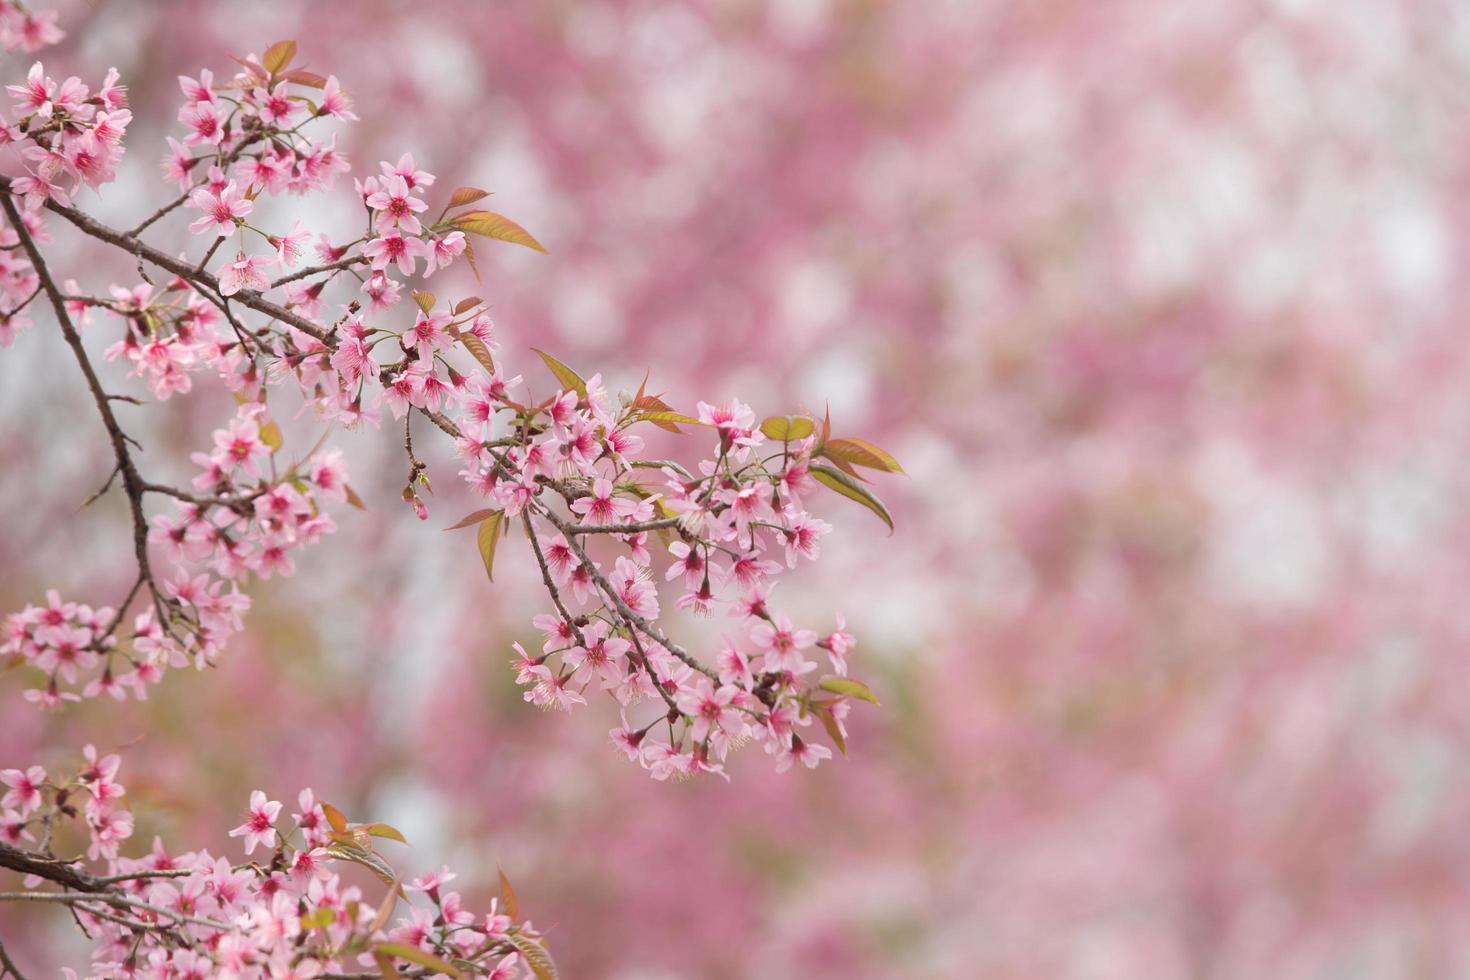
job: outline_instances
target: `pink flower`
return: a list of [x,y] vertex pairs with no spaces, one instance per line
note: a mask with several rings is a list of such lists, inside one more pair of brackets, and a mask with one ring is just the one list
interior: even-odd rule
[[345,121],[357,121],[359,117],[351,111],[352,101],[342,89],[336,75],[329,75],[323,90],[318,109],[318,115],[330,115]]
[[269,91],[263,88],[256,88],[253,94],[257,103],[260,117],[266,123],[285,128],[289,127],[290,119],[304,108],[303,104],[290,97],[288,84],[282,81]]
[[391,165],[386,162],[380,164],[381,171],[386,177],[399,176],[403,178],[410,189],[431,186],[435,180],[434,175],[425,171],[417,170],[412,153],[405,153],[400,158],[396,165]]
[[766,652],[772,670],[798,669],[802,662],[800,651],[815,646],[818,635],[812,630],[795,628],[788,617],[780,614],[770,622],[759,622],[751,629],[751,637],[758,646]]
[[585,518],[591,524],[605,524],[620,521],[632,512],[637,503],[626,498],[614,496],[614,487],[611,481],[605,478],[598,478],[594,483],[590,494],[571,503],[571,510]]
[[417,238],[405,238],[399,231],[395,230],[370,241],[362,247],[363,254],[369,258],[374,269],[379,270],[385,269],[390,263],[396,264],[400,273],[411,276],[415,272],[417,258],[425,254],[425,245]]
[[42,119],[49,119],[53,113],[52,100],[55,89],[55,83],[44,75],[44,69],[41,62],[35,62],[29,70],[24,85],[7,85],[7,91],[16,99],[16,109],[19,114],[34,114]]
[[272,260],[262,256],[246,256],[243,252],[238,254],[235,261],[224,267],[219,274],[220,291],[223,296],[233,295],[243,289],[262,291],[269,288],[269,281],[261,270]]
[[424,274],[426,279],[437,269],[447,267],[460,255],[464,252],[467,244],[464,233],[460,231],[453,231],[446,235],[432,238],[428,243],[428,248],[425,255],[426,263]]
[[9,789],[0,801],[0,807],[19,809],[21,816],[25,816],[39,807],[42,799],[42,789],[47,777],[45,769],[39,766],[31,766],[25,770],[11,769],[0,771],[0,783],[7,785]]
[[57,43],[66,36],[55,24],[60,14],[55,9],[24,13],[17,24],[6,24],[4,31],[5,47],[16,47],[27,53],[33,53],[43,48]]
[[218,147],[223,141],[225,134],[225,124],[214,104],[207,102],[199,102],[184,106],[179,112],[178,121],[192,130],[186,136],[184,141],[186,145],[207,144]]
[[277,250],[277,261],[288,268],[294,266],[304,253],[305,245],[310,233],[302,228],[299,218],[293,224],[291,232],[286,235],[273,237],[271,241]]
[[839,613],[837,617],[837,629],[825,638],[819,641],[819,645],[827,650],[836,673],[842,676],[847,675],[847,655],[856,645],[856,638],[846,631],[845,618]]
[[430,360],[434,352],[453,343],[446,330],[452,318],[446,311],[428,315],[420,311],[413,326],[403,336],[404,345],[416,348],[418,357],[422,360]]
[[610,582],[619,598],[636,613],[648,619],[657,618],[659,611],[659,607],[656,589],[648,579],[648,570],[637,565],[625,557],[619,556],[616,560],[613,574],[610,578]]
[[239,826],[229,832],[230,837],[243,837],[244,850],[247,855],[251,854],[257,844],[271,849],[275,845],[276,833],[273,824],[282,806],[281,802],[267,800],[263,791],[255,790],[251,795],[247,820]]
[[215,452],[211,457],[224,471],[233,473],[237,468],[251,479],[258,478],[257,463],[270,456],[270,448],[260,439],[259,428],[254,418],[236,417],[226,429],[216,430],[214,434]]
[[179,86],[187,102],[191,104],[201,102],[213,103],[216,99],[212,90],[213,74],[209,69],[203,69],[197,79],[182,75],[178,76]]
[[446,883],[455,879],[457,875],[446,866],[439,871],[427,873],[414,878],[405,888],[426,893],[432,896]]
[[196,234],[212,231],[221,238],[233,234],[243,218],[253,210],[253,203],[241,195],[234,181],[230,181],[223,189],[216,191],[202,187],[190,195],[190,206],[202,210],[202,216],[190,224],[190,230]]
[[815,768],[821,761],[832,757],[831,750],[824,746],[806,741],[793,733],[790,745],[782,748],[777,754],[776,772],[783,772],[789,769],[796,761],[808,768]]
[[739,712],[731,706],[738,691],[734,687],[722,684],[718,689],[708,677],[700,677],[691,688],[682,688],[675,696],[675,701],[680,710],[693,718],[690,735],[695,742],[703,742],[713,730],[734,738],[743,727]]
[[163,156],[161,165],[165,178],[175,183],[182,189],[188,187],[194,157],[188,148],[172,137],[166,137],[169,149]]
[[[366,205],[378,212],[393,226],[408,234],[417,235],[423,230],[416,214],[427,209],[427,203],[412,195],[406,180],[401,176],[396,174],[387,178],[379,191],[367,196]],[[433,254],[431,249],[428,254]]]

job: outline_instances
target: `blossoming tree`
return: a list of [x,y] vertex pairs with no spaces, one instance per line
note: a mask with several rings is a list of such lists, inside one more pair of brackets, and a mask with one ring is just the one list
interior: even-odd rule
[[[827,414],[757,416],[737,399],[681,413],[646,388],[619,395],[539,349],[545,380],[531,381],[504,368],[486,304],[478,295],[440,299],[422,281],[456,262],[477,263],[475,243],[504,242],[546,251],[524,227],[479,205],[488,193],[469,186],[443,192],[409,152],[353,183],[364,221],[355,232],[306,228],[298,207],[285,208],[290,227],[265,215],[267,203],[329,192],[349,167],[332,128],[359,118],[339,79],[295,67],[296,42],[284,41],[243,59],[227,81],[206,70],[181,79],[180,138],[169,137],[161,169],[177,193],[127,230],[88,215],[82,200],[113,182],[133,113],[115,70],[95,88],[75,76],[55,81],[40,62],[8,89],[14,106],[0,133],[11,176],[0,177],[0,343],[6,346],[38,316],[55,321],[111,445],[112,473],[87,503],[115,490],[127,498],[136,571],[129,589],[106,606],[73,601],[56,592],[5,619],[0,651],[36,680],[24,697],[43,710],[97,698],[141,699],[174,668],[213,666],[244,623],[250,580],[293,575],[295,552],[332,532],[340,505],[363,507],[330,440],[341,430],[400,429],[407,473],[401,498],[425,520],[432,468],[415,453],[415,432],[450,439],[462,480],[484,504],[450,527],[472,529],[488,576],[502,538],[521,536],[546,590],[539,652],[514,644],[516,679],[531,704],[565,710],[605,693],[623,712],[610,739],[657,780],[722,772],[731,749],[759,744],[780,769],[815,766],[844,746],[851,702],[877,699],[847,668],[854,641],[842,620],[799,626],[771,602],[776,577],[815,557],[829,526],[805,506],[821,491],[849,498],[893,526],[868,477],[902,470],[890,454],[863,439],[835,436]],[[404,881],[377,847],[404,837],[385,822],[355,822],[305,788],[288,823],[281,802],[253,791],[233,855],[156,840],[145,857],[123,854],[134,827],[118,777],[123,760],[87,744],[77,765],[19,760],[0,773],[0,865],[22,877],[0,900],[65,905],[93,947],[92,972],[105,976],[554,976],[543,935],[523,917],[508,880],[488,910],[466,910],[447,870]],[[197,381],[227,387],[237,406],[193,459],[198,473],[185,488],[146,475],[122,412],[145,398],[105,388],[83,333],[108,332],[103,358],[125,362],[154,402],[188,395]],[[133,260],[138,278],[99,291],[50,239],[61,225]],[[0,41],[28,52],[60,38],[52,17],[5,6]],[[713,650],[678,641],[679,615],[709,617],[722,607],[739,625]],[[702,460],[649,458],[643,433],[705,434]],[[275,417],[294,399],[326,428],[314,445],[290,448]],[[373,895],[340,874],[355,863],[382,880]],[[177,212],[191,220],[175,242],[162,231]],[[18,972],[0,945],[0,969]]]

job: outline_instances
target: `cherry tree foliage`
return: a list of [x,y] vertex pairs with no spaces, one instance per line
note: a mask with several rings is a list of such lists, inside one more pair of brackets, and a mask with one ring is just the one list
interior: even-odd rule
[[[849,498],[893,526],[869,479],[903,470],[889,453],[862,438],[836,436],[828,414],[758,415],[738,399],[712,399],[686,415],[643,386],[623,394],[538,349],[537,382],[507,368],[483,298],[436,298],[427,282],[444,267],[477,262],[476,243],[505,242],[545,252],[530,231],[481,205],[488,192],[467,186],[445,191],[409,152],[352,182],[364,223],[353,233],[264,219],[265,203],[339,191],[350,167],[334,135],[360,111],[337,77],[295,67],[295,41],[243,58],[229,78],[206,69],[179,80],[183,100],[160,167],[173,196],[130,230],[100,223],[81,204],[115,179],[132,113],[116,70],[94,80],[52,78],[41,61],[7,88],[13,107],[0,135],[12,175],[0,179],[0,345],[53,316],[106,430],[114,466],[92,500],[119,489],[130,507],[136,573],[130,590],[102,606],[56,592],[5,618],[0,653],[37,680],[24,697],[46,710],[93,698],[144,699],[171,669],[215,666],[251,608],[250,582],[294,574],[297,550],[318,543],[359,499],[330,440],[342,429],[400,431],[408,471],[401,499],[426,520],[432,479],[414,437],[439,436],[480,507],[451,526],[472,530],[488,576],[504,538],[521,537],[546,589],[539,651],[513,644],[512,668],[528,703],[566,710],[606,694],[622,712],[611,742],[656,780],[716,773],[740,744],[760,746],[779,770],[814,766],[845,748],[852,702],[878,700],[848,669],[855,642],[839,613],[823,623],[795,623],[773,593],[780,575],[816,558],[831,526],[807,508],[822,493]],[[257,789],[236,829],[243,855],[181,850],[158,839],[144,858],[124,854],[134,826],[117,778],[122,760],[86,746],[81,765],[58,776],[50,760],[4,760],[0,864],[26,877],[0,899],[66,905],[93,946],[92,973],[105,976],[555,975],[549,953],[503,876],[499,903],[473,913],[447,885],[452,871],[402,881],[375,843],[403,837],[386,823],[356,823],[303,789],[294,815]],[[83,335],[106,337],[105,359],[124,363],[154,402],[217,383],[234,394],[236,409],[190,457],[198,472],[186,488],[149,479],[119,411],[145,399],[104,388]],[[134,259],[138,278],[97,291],[50,245],[58,222]],[[4,5],[0,41],[28,52],[60,38],[52,17]],[[311,447],[288,447],[277,415],[293,392],[326,431]],[[648,455],[644,436],[658,430],[700,440],[704,450],[687,463]],[[680,643],[679,617],[718,617],[729,624],[712,650]],[[373,896],[338,876],[346,864],[367,866],[387,887]],[[164,243],[155,225],[176,211],[188,217],[186,238]],[[86,853],[61,854],[59,830],[76,822]]]

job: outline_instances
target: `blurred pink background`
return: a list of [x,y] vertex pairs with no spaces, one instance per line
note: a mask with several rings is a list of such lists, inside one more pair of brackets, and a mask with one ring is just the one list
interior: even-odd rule
[[[483,286],[451,281],[492,301],[506,363],[534,374],[533,344],[631,390],[647,370],[675,407],[738,395],[762,415],[830,403],[836,430],[881,442],[913,476],[879,484],[899,533],[833,496],[823,560],[781,587],[784,602],[823,623],[840,608],[860,639],[855,664],[885,705],[856,711],[849,760],[782,776],[752,752],[737,758],[733,780],[656,785],[610,747],[606,705],[567,717],[522,705],[507,662],[540,592],[524,548],[506,547],[491,587],[468,540],[438,532],[464,512],[442,445],[428,525],[395,500],[404,464],[391,431],[340,439],[370,509],[301,561],[297,577],[260,586],[247,631],[213,676],[171,675],[150,702],[38,715],[19,701],[22,677],[0,676],[0,764],[67,761],[84,739],[120,749],[143,850],[157,831],[188,847],[215,843],[256,785],[287,801],[305,784],[360,818],[395,822],[414,843],[399,865],[421,871],[452,863],[469,891],[488,895],[500,862],[570,978],[1362,978],[1470,976],[1470,602],[1470,290],[1470,6],[1441,0],[1164,2],[1071,0],[601,2],[110,2],[63,5],[67,42],[43,55],[50,74],[121,69],[137,115],[116,194],[81,204],[130,225],[169,195],[155,167],[180,99],[175,77],[294,36],[307,68],[340,76],[364,120],[344,134],[357,173],[408,150],[446,186],[478,184],[552,251],[482,250]],[[120,500],[76,512],[110,467],[102,435],[56,333],[40,319],[0,360],[0,610],[15,610],[50,586],[102,603],[131,573]],[[229,401],[212,388],[138,413],[150,468],[181,475]],[[0,908],[0,935],[25,931],[25,964],[71,963],[65,918]],[[357,207],[345,182],[307,223],[345,229]],[[99,289],[137,274],[81,255],[70,274]],[[153,241],[182,242],[177,221]]]

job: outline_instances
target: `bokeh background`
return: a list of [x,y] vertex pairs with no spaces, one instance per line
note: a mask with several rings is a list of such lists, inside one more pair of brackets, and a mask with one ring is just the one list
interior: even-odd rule
[[[119,749],[143,849],[157,830],[183,846],[216,843],[256,785],[287,801],[306,784],[360,818],[394,821],[414,842],[401,867],[457,866],[466,890],[487,897],[502,863],[570,978],[1349,978],[1470,976],[1470,604],[1470,291],[1470,6],[1451,0],[992,0],[830,0],[112,3],[63,5],[67,42],[45,55],[49,70],[120,68],[137,116],[116,195],[85,203],[128,225],[166,198],[155,164],[180,99],[174,77],[295,36],[307,67],[342,78],[364,119],[341,136],[359,174],[408,150],[443,183],[484,186],[553,253],[481,249],[485,282],[434,280],[491,299],[506,361],[533,375],[532,344],[633,389],[646,369],[676,407],[737,394],[763,414],[830,403],[835,428],[888,446],[913,476],[878,486],[899,521],[896,535],[834,496],[823,560],[780,588],[784,603],[819,623],[844,610],[860,641],[856,663],[885,706],[856,712],[850,760],[779,776],[754,752],[737,758],[733,780],[657,785],[610,748],[606,710],[547,715],[523,705],[506,662],[540,590],[525,554],[507,547],[490,587],[469,540],[438,531],[463,512],[442,446],[428,525],[395,499],[405,468],[392,432],[341,439],[369,508],[303,559],[297,577],[260,586],[248,628],[214,676],[171,675],[148,703],[38,715],[18,700],[23,677],[0,676],[0,763],[65,762],[83,739]],[[0,608],[17,608],[49,586],[101,603],[131,575],[118,500],[76,510],[110,468],[105,444],[58,337],[43,322],[0,354]],[[138,416],[151,472],[179,474],[230,404],[209,387]],[[0,908],[0,932],[39,968],[66,961],[70,923]],[[73,275],[95,290],[137,275],[79,247]],[[353,227],[350,184],[311,216],[324,229]],[[154,241],[182,241],[177,221]]]

